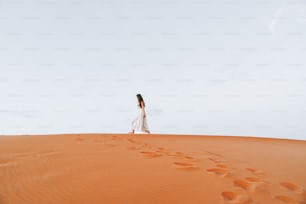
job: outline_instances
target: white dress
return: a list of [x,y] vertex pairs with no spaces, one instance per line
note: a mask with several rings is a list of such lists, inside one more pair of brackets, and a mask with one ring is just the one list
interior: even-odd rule
[[144,117],[144,109],[139,108],[139,112],[137,117],[132,121],[132,125],[131,130],[132,132],[134,129],[135,133],[139,132],[142,133],[146,133],[150,130],[149,129],[147,122],[147,117],[148,116]]

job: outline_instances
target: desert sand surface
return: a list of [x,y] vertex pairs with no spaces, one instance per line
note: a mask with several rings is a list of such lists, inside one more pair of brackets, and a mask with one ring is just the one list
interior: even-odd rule
[[298,140],[274,139],[249,137],[177,135],[138,134],[62,134],[53,135],[0,136],[0,204],[64,204],[68,203],[130,204],[245,204],[306,204],[306,141]]

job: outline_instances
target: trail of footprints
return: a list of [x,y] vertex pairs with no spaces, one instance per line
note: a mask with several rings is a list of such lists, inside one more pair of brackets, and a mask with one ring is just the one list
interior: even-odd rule
[[146,143],[139,142],[135,140],[131,139],[127,139],[131,144],[138,145],[136,146],[129,147],[127,148],[137,150],[141,150],[144,148],[148,150],[144,151],[140,151],[141,155],[147,158],[156,158],[164,156],[168,156],[176,158],[177,160],[172,163],[173,167],[183,170],[195,170],[199,169],[198,165],[195,163],[194,158],[185,154],[181,152],[173,152],[168,150],[168,149],[161,147],[156,147],[153,145]]
[[[235,169],[228,166],[222,156],[211,152],[206,152],[208,160],[213,163],[215,167],[211,168],[204,168],[205,173],[212,174],[221,178],[222,179],[230,179],[235,190],[224,191],[220,193],[225,203],[232,204],[256,204],[258,203],[253,196],[255,192],[268,193],[271,183],[265,180],[264,179],[265,173],[258,169],[248,167],[242,170],[248,172],[252,175],[242,178],[235,176]],[[169,151],[169,149],[138,141],[127,137],[127,141],[130,145],[126,148],[138,151],[143,157],[151,159],[158,158],[165,156],[174,157],[175,161],[171,162],[173,167],[179,170],[191,171],[203,169],[197,162],[197,158],[195,158],[182,152]],[[288,190],[288,194],[284,195],[281,194],[277,195],[270,195],[274,199],[278,200],[280,203],[289,204],[306,204],[306,190],[300,186],[290,182],[283,181],[277,184]],[[116,136],[110,136],[112,137],[102,138],[99,137],[94,139],[94,143],[100,143],[107,146],[112,147],[116,146],[115,142],[124,138]],[[79,137],[75,140],[79,142],[83,142],[88,139],[84,137]]]
[[297,195],[298,199],[285,195],[279,195],[275,196],[275,198],[286,203],[293,203],[306,204],[306,190],[302,187],[297,185],[290,182],[280,182],[281,187],[282,186],[292,193],[295,193],[293,194]]
[[[244,170],[251,173],[253,176],[248,176],[244,178],[235,178],[232,173],[228,170],[227,166],[217,159],[211,158],[210,160],[215,163],[217,168],[208,169],[205,171],[211,172],[219,176],[231,178],[234,187],[236,187],[237,191],[225,191],[221,193],[222,196],[226,202],[236,204],[247,204],[256,203],[252,197],[256,191],[257,192],[269,194],[269,187],[271,184],[270,182],[263,179],[265,174],[260,170],[253,168],[245,168]],[[284,195],[272,195],[272,198],[280,201],[283,203],[302,204],[306,204],[306,191],[301,187],[292,183],[288,182],[280,182],[279,184],[285,188],[293,194],[292,196]]]
[[[253,196],[255,192],[257,192],[269,194],[269,189],[270,182],[263,179],[265,174],[260,170],[253,168],[245,168],[244,170],[252,174],[252,176],[248,176],[244,178],[237,178],[233,176],[233,172],[229,171],[227,166],[220,161],[214,158],[209,159],[216,164],[216,168],[206,169],[207,172],[210,172],[220,176],[225,177],[231,178],[234,187],[236,187],[237,191],[225,191],[221,193],[224,200],[229,203],[238,204],[245,204],[258,203],[260,202],[255,202]],[[292,183],[288,182],[279,182],[280,185],[285,188],[293,194],[292,196],[284,195],[272,195],[272,198],[280,201],[283,203],[302,204],[306,204],[306,191],[301,187]]]
[[[221,195],[226,203],[233,204],[256,204],[258,203],[253,196],[255,192],[264,193],[269,194],[269,186],[272,184],[264,179],[265,173],[258,169],[249,167],[242,169],[252,175],[241,178],[237,177],[234,172],[235,168],[230,168],[227,164],[226,166],[226,161],[219,159],[223,157],[214,153],[208,153],[208,159],[216,166],[212,168],[208,168],[204,170],[207,173],[212,174],[218,176],[223,179],[231,179],[233,186],[236,190],[222,191]],[[127,139],[131,144],[138,145],[128,148],[135,150],[140,150],[141,155],[147,158],[158,158],[164,156],[169,156],[174,157],[179,161],[175,161],[172,163],[174,168],[178,169],[190,171],[203,169],[197,162],[196,163],[197,159],[182,152],[174,152],[162,147],[156,147],[153,145],[147,143],[143,143],[132,139]],[[284,181],[279,183],[282,187],[288,190],[288,194],[292,194],[291,196],[285,195],[269,195],[273,198],[281,202],[279,203],[290,204],[306,204],[306,190],[299,186],[289,182]],[[144,147],[146,150],[142,151]]]
[[[292,196],[284,195],[276,195],[271,198],[273,198],[279,201],[281,201],[281,203],[296,204],[306,204],[306,192],[303,188],[289,182],[281,182],[280,185],[281,185],[289,190],[292,191],[293,195]],[[251,203],[249,204],[254,203],[252,198],[249,193],[244,193],[232,191],[225,191],[221,193],[225,201],[227,201],[230,203],[246,203],[244,204]],[[249,192],[253,192],[255,187],[251,184],[243,180],[234,180],[233,184],[237,187],[239,187]],[[287,183],[291,186],[295,186],[297,189],[293,190],[289,188],[289,189],[288,188]],[[261,182],[259,181],[254,181],[252,178],[251,181],[257,182]],[[283,184],[286,183],[285,185]]]

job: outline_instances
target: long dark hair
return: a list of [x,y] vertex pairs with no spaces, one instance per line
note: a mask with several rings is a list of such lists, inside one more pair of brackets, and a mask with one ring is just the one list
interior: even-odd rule
[[137,97],[139,105],[138,103],[138,105],[141,109],[141,102],[143,102],[144,107],[145,105],[145,103],[142,96],[140,95],[142,94],[138,94],[136,95]]

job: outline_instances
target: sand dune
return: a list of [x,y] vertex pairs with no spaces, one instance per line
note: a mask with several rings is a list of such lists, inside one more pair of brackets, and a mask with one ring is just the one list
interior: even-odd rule
[[83,203],[150,204],[225,204],[306,204],[306,141],[241,137],[176,135],[161,135],[153,134],[149,135],[109,134],[64,134],[66,135],[6,136],[0,137],[0,203],[28,204],[63,203]]

